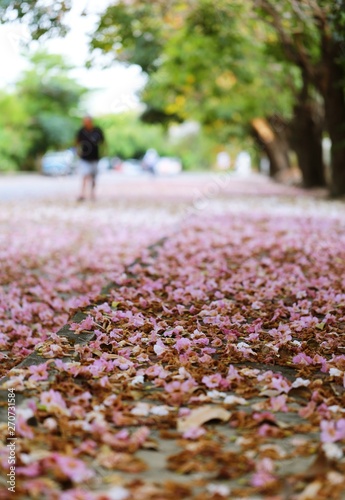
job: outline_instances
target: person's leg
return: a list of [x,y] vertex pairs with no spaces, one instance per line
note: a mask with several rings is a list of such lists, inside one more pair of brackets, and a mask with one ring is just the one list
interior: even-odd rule
[[78,199],[78,201],[82,201],[85,200],[86,194],[87,189],[88,177],[87,175],[83,175],[82,178],[81,191],[80,195]]
[[79,173],[81,176],[81,187],[80,196],[79,196],[77,201],[84,201],[86,197],[87,193],[88,178],[90,175],[90,167],[88,162],[83,159],[80,159],[78,169],[79,169]]
[[80,196],[79,196],[77,201],[81,201],[85,200],[86,184],[86,175],[83,175],[81,179],[81,185]]
[[91,187],[90,191],[91,199],[91,200],[95,200],[95,195],[96,181],[98,170],[98,162],[93,162],[92,167],[92,172],[90,177]]
[[90,184],[91,182],[91,187],[90,192],[91,200],[95,200],[95,194],[96,180],[96,176],[92,174]]

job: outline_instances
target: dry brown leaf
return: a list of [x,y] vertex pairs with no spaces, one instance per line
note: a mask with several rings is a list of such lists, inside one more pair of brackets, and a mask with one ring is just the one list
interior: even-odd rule
[[177,422],[177,430],[180,432],[184,432],[192,428],[198,427],[211,420],[221,420],[225,422],[230,419],[231,413],[223,408],[219,406],[206,405],[199,408],[195,409],[191,411],[190,415],[183,418],[179,418]]
[[143,450],[144,449],[153,450],[159,450],[159,443],[155,440],[151,439],[147,439],[142,445]]
[[278,395],[279,395],[279,391],[272,389],[267,389],[263,390],[259,393],[260,395],[261,396],[274,397]]
[[134,473],[144,472],[147,468],[147,464],[142,460],[130,454],[131,453],[115,452],[109,451],[108,449],[104,448],[97,458],[98,463],[103,467],[109,470],[117,470],[125,472]]
[[319,476],[324,476],[331,468],[332,470],[332,461],[328,459],[325,453],[322,449],[320,449],[317,456],[315,460],[304,474],[304,477],[309,478],[313,478]]
[[309,484],[297,498],[299,500],[314,500],[317,498],[317,494],[322,486],[322,483],[319,481],[313,481],[313,482]]
[[102,477],[102,481],[107,484],[111,484],[113,486],[122,486],[125,482],[124,477],[118,474],[108,474],[110,475],[105,475]]

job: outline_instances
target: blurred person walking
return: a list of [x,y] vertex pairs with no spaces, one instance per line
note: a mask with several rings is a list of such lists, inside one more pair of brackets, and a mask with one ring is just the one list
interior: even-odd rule
[[104,141],[104,134],[100,127],[95,126],[91,116],[86,116],[83,120],[83,125],[77,133],[76,138],[79,159],[79,171],[82,178],[81,193],[77,201],[84,201],[86,198],[88,187],[90,187],[90,196],[91,200],[95,200],[95,194],[96,180],[98,172],[98,163],[100,158],[99,147]]
[[159,156],[157,152],[154,148],[149,148],[146,152],[142,160],[142,166],[144,170],[144,171],[148,172],[153,175],[155,175],[156,171],[156,166],[159,159]]
[[228,152],[223,150],[217,154],[217,158],[216,163],[218,169],[224,171],[229,169],[231,165],[231,158]]

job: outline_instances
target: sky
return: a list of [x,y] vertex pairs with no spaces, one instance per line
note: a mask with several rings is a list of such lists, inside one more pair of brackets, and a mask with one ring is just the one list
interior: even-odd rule
[[[87,112],[96,116],[101,114],[121,112],[126,110],[138,108],[140,104],[136,93],[144,84],[145,78],[138,66],[131,66],[127,67],[119,63],[115,63],[108,69],[94,67],[88,70],[83,66],[88,57],[88,33],[92,33],[97,19],[97,13],[103,10],[112,0],[73,0],[71,12],[66,16],[66,22],[70,28],[68,35],[63,38],[57,38],[39,42],[39,47],[47,50],[48,52],[62,54],[75,68],[71,74],[80,83],[93,90],[87,102]],[[20,75],[27,65],[26,59],[23,55],[23,47],[35,47],[35,43],[31,43],[29,32],[23,25],[17,24],[0,25],[0,87],[5,88],[12,84]],[[80,16],[84,9],[88,11],[88,16]]]

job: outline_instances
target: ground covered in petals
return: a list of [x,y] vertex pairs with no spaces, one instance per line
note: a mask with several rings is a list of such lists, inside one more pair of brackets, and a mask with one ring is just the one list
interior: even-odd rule
[[[172,218],[169,226],[150,223],[109,225],[109,218],[100,223],[90,217],[90,232],[76,228],[69,217],[59,219],[54,244],[47,237],[48,227],[39,225],[34,239],[35,216],[28,216],[29,228],[10,235],[10,255],[20,257],[4,270],[8,279],[3,286],[4,319],[10,331],[3,333],[4,348],[20,356],[35,347],[41,363],[12,369],[2,383],[2,393],[13,388],[18,402],[16,428],[16,494],[18,498],[108,500],[185,499],[206,500],[232,498],[284,500],[339,499],[345,498],[345,346],[344,342],[345,310],[345,210],[341,203],[274,198],[229,200],[226,196],[207,201],[207,209],[182,210],[177,231]],[[5,476],[8,472],[9,449],[4,440],[0,453],[0,463]],[[52,333],[69,318],[69,338]],[[169,236],[151,249],[146,246],[163,235]],[[92,339],[85,343],[77,343],[86,333]],[[27,251],[22,247],[26,233],[29,237]],[[2,481],[3,498],[7,498],[7,485]],[[78,321],[68,314],[78,308]],[[67,231],[70,247],[66,246],[66,238],[58,238]],[[23,333],[8,335],[23,326]],[[100,293],[101,288],[111,280],[112,284]]]
[[141,249],[155,241],[166,227],[175,222],[166,213],[164,222],[155,216],[153,208],[147,208],[143,217],[139,207],[131,207],[80,206],[70,203],[55,202],[45,203],[30,203],[8,204],[1,207],[0,218],[0,254],[1,258],[0,275],[0,376],[4,374],[33,350],[37,343],[46,340],[51,333],[55,332],[67,322],[71,309],[86,305],[100,292],[101,288],[123,272],[124,265],[129,263],[140,254]]

